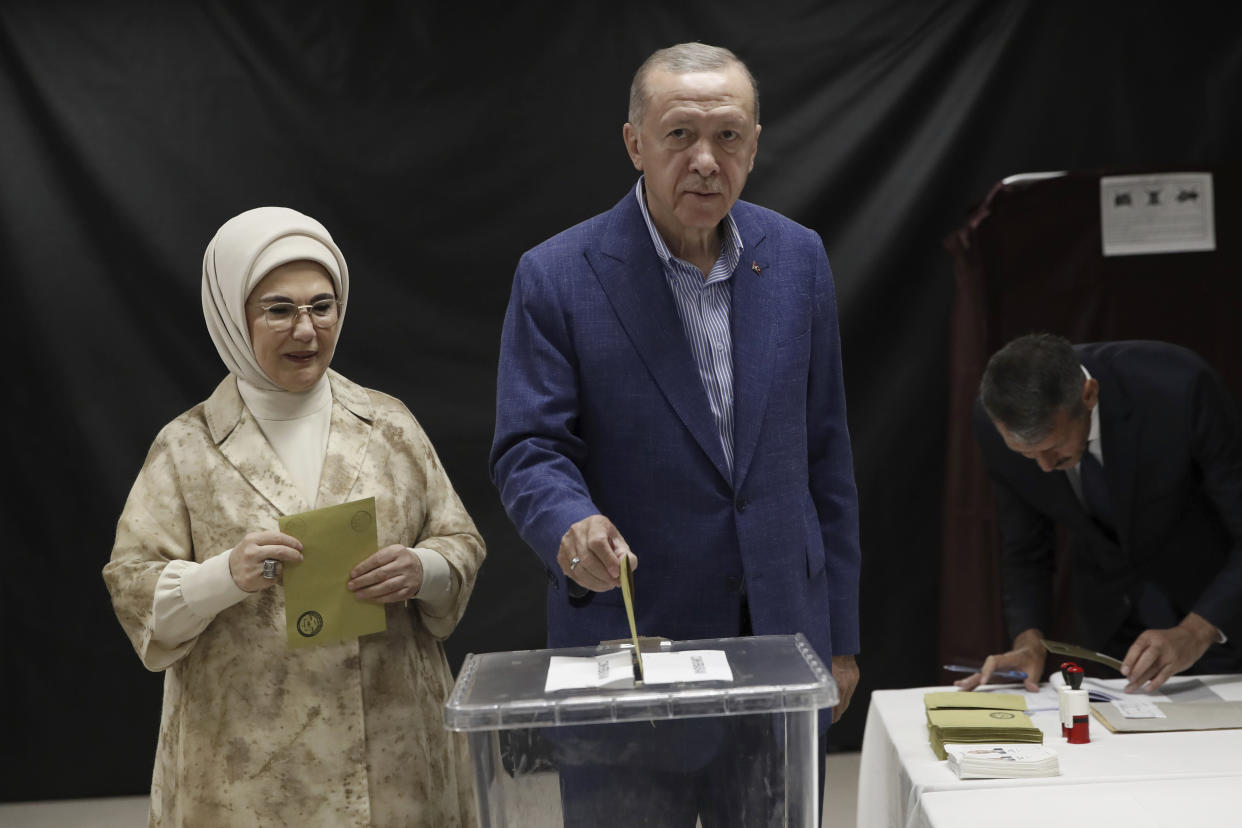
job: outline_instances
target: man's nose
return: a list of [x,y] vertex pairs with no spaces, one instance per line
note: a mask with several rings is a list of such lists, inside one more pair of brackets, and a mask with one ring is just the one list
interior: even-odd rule
[[1049,472],[1055,469],[1060,459],[1056,451],[1048,451],[1037,454],[1035,458],[1043,472]]
[[709,177],[718,172],[719,166],[715,155],[714,148],[708,140],[702,139],[694,146],[690,170],[704,178]]

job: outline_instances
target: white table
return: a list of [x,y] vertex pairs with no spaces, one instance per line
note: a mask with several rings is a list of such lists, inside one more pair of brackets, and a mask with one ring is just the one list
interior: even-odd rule
[[[1070,746],[1061,736],[1057,711],[1033,712],[1031,721],[1044,732],[1044,743],[1058,753],[1061,775],[1052,778],[961,780],[930,750],[923,699],[925,693],[953,687],[929,687],[873,692],[871,699],[860,761],[857,822],[858,828],[914,828],[985,824],[1026,825],[1010,820],[1017,813],[1041,819],[1042,827],[1061,822],[1054,817],[1063,797],[1089,799],[1095,791],[1112,791],[1119,797],[1134,797],[1134,809],[1155,813],[1141,804],[1168,792],[1168,802],[1211,799],[1201,789],[1232,791],[1236,818],[1222,824],[1242,824],[1242,730],[1113,734],[1094,718],[1091,722],[1091,744]],[[1242,676],[1197,677],[1225,699],[1242,699]],[[1118,821],[1127,828],[1154,823]],[[971,814],[971,819],[954,821],[954,814]],[[1204,824],[1184,820],[1181,825]]]
[[1210,826],[1233,826],[1242,821],[1239,798],[1239,779],[1228,776],[1172,778],[1157,781],[1099,782],[1037,787],[1013,787],[985,790],[934,791],[924,795],[914,819],[916,828],[959,828],[978,825],[1001,826],[1005,828],[1048,828],[1052,826],[1115,826],[1127,828],[1202,828]]

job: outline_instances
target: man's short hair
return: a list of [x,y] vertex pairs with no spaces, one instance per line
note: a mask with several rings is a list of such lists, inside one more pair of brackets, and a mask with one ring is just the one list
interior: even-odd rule
[[1011,341],[991,357],[984,372],[980,387],[980,400],[987,414],[1018,439],[1027,443],[1038,442],[1050,433],[1057,410],[1063,408],[1074,418],[1083,416],[1087,410],[1082,398],[1085,378],[1076,352],[1069,341],[1056,335],[1042,333],[1023,336]]
[[759,119],[759,94],[757,82],[744,63],[729,49],[696,42],[690,42],[674,45],[657,51],[647,58],[635,73],[630,89],[628,122],[638,127],[645,114],[649,99],[645,84],[647,75],[653,70],[660,69],[676,74],[717,71],[734,65],[739,66],[750,84],[753,94],[753,111],[756,124]]

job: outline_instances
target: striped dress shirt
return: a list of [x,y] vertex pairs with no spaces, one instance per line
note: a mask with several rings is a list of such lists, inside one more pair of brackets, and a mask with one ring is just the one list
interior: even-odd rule
[[716,424],[729,470],[733,469],[733,376],[731,334],[731,276],[741,256],[742,240],[731,213],[724,218],[725,233],[720,253],[707,277],[694,265],[673,256],[651,220],[644,196],[644,183],[641,177],[634,192],[671,291]]

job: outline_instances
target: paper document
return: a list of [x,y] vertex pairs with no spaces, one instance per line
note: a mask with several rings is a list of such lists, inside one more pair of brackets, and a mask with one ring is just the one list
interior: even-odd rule
[[1098,719],[1112,732],[1161,732],[1195,730],[1235,729],[1242,728],[1242,701],[1223,702],[1153,703],[1164,715],[1147,718],[1128,718],[1117,710],[1116,703],[1092,703],[1091,708]]
[[1059,762],[1056,753],[1041,744],[1015,744],[1011,743],[991,744],[949,744],[944,745],[949,766],[961,779],[988,778],[1027,778],[1059,775]]
[[386,630],[385,608],[381,605],[358,599],[346,588],[352,568],[378,550],[374,497],[283,517],[279,521],[280,530],[302,541],[304,560],[299,563],[286,563],[283,568],[287,637],[291,649],[335,642]]
[[1083,659],[1103,664],[1119,672],[1122,665],[1121,661],[1107,654],[1096,652],[1080,646],[1044,639],[1042,643],[1045,649],[1049,652],[1074,658]]
[[721,650],[690,650],[675,652],[649,652],[643,656],[644,684],[649,685],[682,682],[721,681],[731,682],[734,678],[725,653]]
[[544,691],[546,693],[558,690],[590,688],[625,688],[634,686],[633,660],[630,650],[626,649],[593,657],[577,657],[555,656],[550,657]]
[[1111,702],[1114,707],[1126,718],[1167,718],[1163,711],[1153,702],[1145,699],[1131,700],[1118,699]]
[[1192,676],[1173,676],[1155,692],[1139,690],[1132,693],[1122,692],[1128,679],[1088,680],[1115,694],[1111,702],[1093,702],[1091,708],[1096,717],[1110,730],[1116,732],[1155,732],[1242,728],[1242,684],[1233,676],[1196,677]]
[[1168,253],[1194,251],[1211,251],[1216,249],[1213,195],[1213,179],[1210,173],[1185,172],[1140,176],[1106,176],[1100,178],[1101,238],[1103,256]]
[[[1137,690],[1131,693],[1123,692],[1129,680],[1125,678],[1107,679],[1085,678],[1082,687],[1089,690],[1092,701],[1141,700],[1160,703],[1166,702],[1191,703],[1206,701],[1242,701],[1242,682],[1238,682],[1234,676],[1216,676],[1205,678],[1190,676],[1173,676],[1155,692]],[[1048,683],[1053,687],[1065,684],[1058,672],[1052,672]]]

